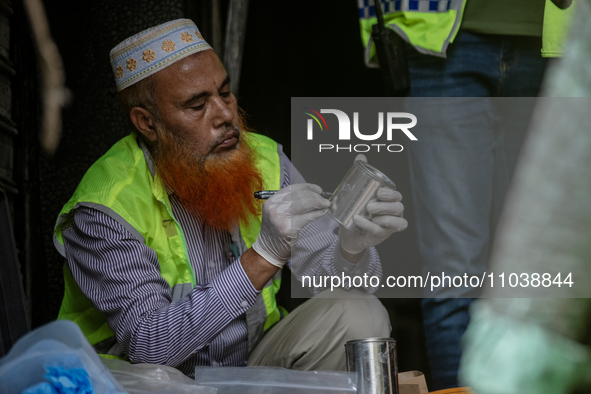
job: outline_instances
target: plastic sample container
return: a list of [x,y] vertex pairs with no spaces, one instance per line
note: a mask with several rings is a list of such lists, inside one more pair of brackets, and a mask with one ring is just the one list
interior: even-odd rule
[[396,189],[396,185],[385,175],[374,167],[360,160],[356,160],[345,176],[329,200],[331,204],[329,208],[329,215],[346,228],[355,231],[360,231],[359,227],[355,224],[353,218],[356,214],[371,220],[372,216],[367,212],[366,208],[368,203],[376,198],[377,191],[379,187],[388,187],[392,189]]

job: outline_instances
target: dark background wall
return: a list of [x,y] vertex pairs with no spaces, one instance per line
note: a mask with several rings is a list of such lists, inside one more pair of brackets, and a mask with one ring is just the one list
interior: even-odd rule
[[[28,196],[34,213],[29,238],[33,238],[33,245],[28,247],[21,240],[21,257],[28,257],[25,267],[33,328],[56,318],[63,294],[62,269],[64,260],[53,247],[52,229],[61,207],[69,198],[88,167],[115,142],[130,132],[117,103],[117,94],[109,61],[109,50],[122,40],[146,28],[175,18],[186,17],[195,20],[207,40],[211,29],[211,1],[167,0],[122,1],[118,0],[88,1],[55,1],[45,0],[45,4],[53,35],[63,59],[67,79],[66,84],[72,94],[72,102],[63,114],[63,136],[57,152],[51,157],[41,152],[37,140],[39,113],[36,59],[20,2],[15,3],[17,14],[12,20],[13,30],[20,32],[11,39],[19,60],[13,88],[20,92],[15,100],[16,122],[28,125],[24,142],[17,152],[22,168],[27,168],[32,178],[27,184]],[[251,1],[249,9],[238,103],[249,113],[249,123],[258,131],[273,138],[284,145],[286,153],[290,154],[290,97],[329,96],[358,97],[383,95],[379,71],[364,68],[355,0],[342,1],[334,0],[287,2]],[[393,337],[398,340],[400,368],[404,370],[417,369],[427,372],[419,307],[420,300],[383,299],[392,317]],[[405,202],[410,228],[394,240],[400,245],[400,258],[411,264],[419,264],[412,229],[412,206]],[[396,179],[399,190],[409,195],[405,160],[394,158],[392,165],[400,169],[400,179]],[[295,307],[300,301],[291,299],[285,285],[281,296],[284,305]],[[227,0],[220,4],[224,15],[227,8]]]

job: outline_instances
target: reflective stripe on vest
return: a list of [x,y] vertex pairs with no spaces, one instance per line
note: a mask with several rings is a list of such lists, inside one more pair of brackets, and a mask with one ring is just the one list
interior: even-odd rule
[[[139,147],[136,134],[132,134],[119,141],[88,170],[72,197],[60,212],[55,228],[54,243],[61,254],[65,256],[61,229],[68,226],[73,210],[81,206],[91,207],[106,214],[121,224],[140,241],[153,249],[157,254],[162,276],[171,286],[173,300],[184,298],[195,285],[195,276],[189,260],[183,231],[173,215],[169,199],[158,173],[154,170],[147,150]],[[58,318],[76,321],[92,346],[115,335],[108,326],[104,314],[96,309],[80,289],[73,278],[66,265],[64,269],[65,292]],[[282,182],[282,164],[279,159],[281,146],[266,137],[251,132],[249,142],[255,154],[255,165],[262,176],[264,189],[279,189]],[[281,315],[274,298],[281,283],[280,272],[267,283],[262,292],[265,308],[264,329],[268,328],[280,319]],[[252,218],[247,226],[240,222],[240,232],[238,236],[248,249],[257,238],[260,228],[261,216]],[[241,246],[240,254],[247,250]]]
[[[452,42],[458,31],[466,0],[381,0],[385,24],[397,32],[399,36],[409,43],[420,53],[442,57],[446,57],[445,53],[448,45]],[[365,47],[365,62],[368,67],[377,67],[377,58],[375,54],[375,47],[371,38],[372,26],[377,23],[377,19],[373,0],[358,0],[362,41]]]

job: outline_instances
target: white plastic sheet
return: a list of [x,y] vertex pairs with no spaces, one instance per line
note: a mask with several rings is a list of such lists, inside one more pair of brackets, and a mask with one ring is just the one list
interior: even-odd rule
[[152,393],[165,394],[182,393],[203,394],[216,394],[218,390],[212,387],[208,387],[200,385],[176,369],[162,365],[142,364],[131,364],[121,360],[107,359],[103,359],[104,364],[109,368],[111,372],[129,394]]
[[281,368],[263,367],[196,367],[195,380],[201,384],[218,388],[218,394],[232,394],[236,393],[245,394],[325,394],[356,393],[356,374],[344,372],[310,371],[298,371]]

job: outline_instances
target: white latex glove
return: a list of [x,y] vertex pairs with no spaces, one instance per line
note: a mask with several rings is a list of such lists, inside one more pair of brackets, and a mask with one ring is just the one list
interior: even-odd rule
[[[359,215],[355,215],[353,219],[356,225],[362,229],[361,233],[353,231],[341,226],[339,230],[340,244],[342,249],[347,252],[354,255],[362,252],[369,247],[377,245],[381,243],[394,233],[406,229],[408,225],[407,221],[403,217],[404,206],[401,204],[402,196],[398,191],[384,187],[380,187],[377,192],[377,201],[373,201],[367,204],[367,212],[374,215],[371,221]],[[368,162],[364,155],[358,155],[356,159]]]
[[261,228],[257,239],[252,246],[255,251],[270,263],[281,268],[291,258],[292,247],[296,244],[300,230],[307,224],[327,213],[330,202],[321,196],[322,189],[316,185],[304,183],[305,184],[295,184],[282,189],[264,203],[263,208]]

